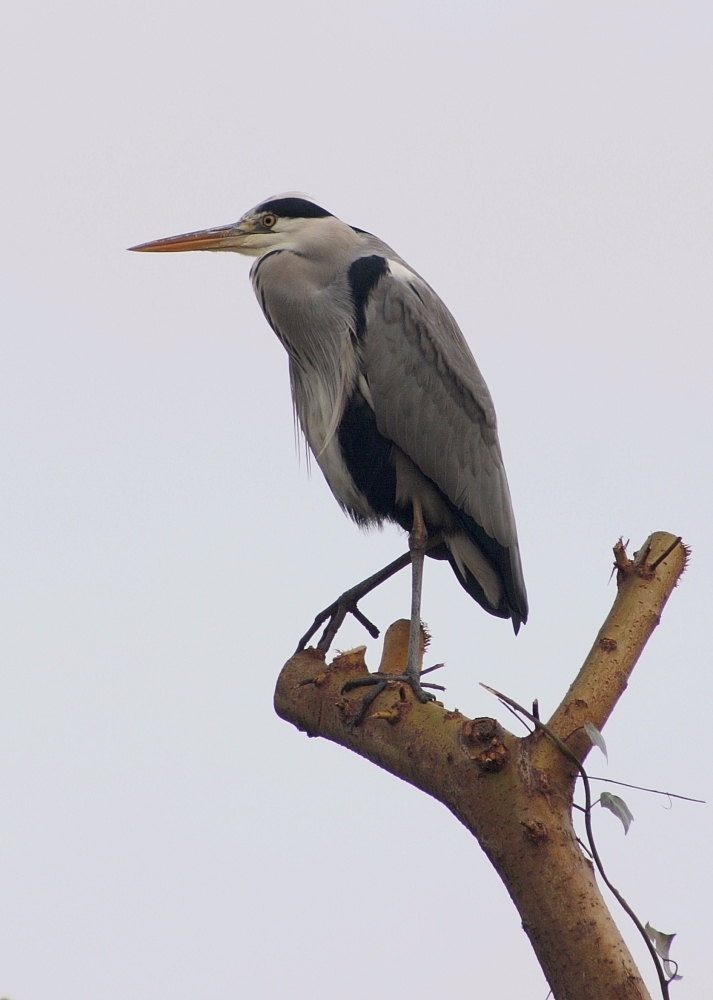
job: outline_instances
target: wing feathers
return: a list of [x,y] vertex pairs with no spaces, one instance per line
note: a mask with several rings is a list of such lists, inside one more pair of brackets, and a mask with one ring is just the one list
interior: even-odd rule
[[454,320],[427,285],[420,289],[424,302],[402,280],[383,278],[375,290],[367,308],[367,329],[364,348],[364,362],[381,431],[397,443],[459,508],[464,509],[504,546],[511,542],[514,525],[498,440],[494,408],[487,387]]
[[[379,431],[399,446],[452,503],[490,537],[509,562],[503,581],[509,602],[523,621],[528,613],[510,494],[497,435],[495,411],[489,391],[462,334],[448,310],[425,282],[402,267],[397,274],[384,274],[372,290],[365,310],[365,329],[362,340],[362,364],[367,377]],[[496,592],[474,565],[469,567],[491,604]],[[464,548],[452,552],[456,566],[468,565]],[[477,537],[471,538],[475,548],[482,548]]]

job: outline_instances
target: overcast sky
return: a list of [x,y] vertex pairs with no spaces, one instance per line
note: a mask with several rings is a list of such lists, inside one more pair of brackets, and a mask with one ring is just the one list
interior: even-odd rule
[[[301,735],[272,713],[277,672],[318,609],[405,548],[396,528],[364,535],[342,515],[322,479],[296,453],[285,353],[261,316],[248,282],[249,262],[230,254],[134,255],[124,249],[138,242],[228,222],[274,192],[302,190],[346,221],[382,236],[434,286],[457,317],[493,393],[519,530],[532,616],[516,640],[508,623],[486,616],[459,587],[447,565],[427,565],[423,614],[433,635],[429,662],[445,661],[446,706],[515,723],[480,687],[482,680],[550,714],[567,688],[612,603],[611,548],[621,534],[637,548],[653,529],[673,531],[692,546],[692,561],[605,732],[610,764],[594,751],[591,772],[711,800],[713,540],[711,284],[711,7],[692,2],[302,2],[23,2],[4,4],[0,25],[2,161],[0,595],[0,996],[18,1000],[169,1000],[187,996],[367,1000],[463,995],[544,1000],[548,990],[508,896],[475,841],[441,805],[339,747]],[[672,952],[685,977],[671,995],[698,1000],[710,989],[711,809],[625,792],[635,822],[626,838],[613,815],[596,814],[597,838],[613,878],[643,920],[677,936]],[[382,627],[409,612],[405,573],[364,602],[365,612]],[[623,914],[614,911],[651,987],[653,969]],[[338,637],[342,649],[366,639],[353,622]],[[380,643],[369,640],[368,662],[376,668]]]

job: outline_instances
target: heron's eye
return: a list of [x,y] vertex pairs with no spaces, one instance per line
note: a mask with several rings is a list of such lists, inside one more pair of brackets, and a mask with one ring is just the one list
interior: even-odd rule
[[276,215],[268,214],[263,216],[262,223],[267,229],[274,227],[277,221]]

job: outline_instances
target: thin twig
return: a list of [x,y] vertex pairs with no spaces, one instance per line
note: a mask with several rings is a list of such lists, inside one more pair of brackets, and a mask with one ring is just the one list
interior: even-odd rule
[[530,735],[534,730],[530,729],[516,711],[507,704],[503,702],[504,707],[521,723]]
[[681,543],[682,537],[678,536],[665,552],[654,561],[648,568],[650,571],[654,571],[662,561],[666,559],[674,550],[679,543]]
[[[592,860],[594,859],[589,849],[579,837],[575,838],[582,849],[588,856]],[[583,807],[577,807],[581,809]]]
[[675,798],[684,801],[701,804],[707,804],[706,801],[677,794],[666,791],[658,790],[636,785],[601,777],[589,775],[589,781],[594,780],[613,784],[645,792],[666,796],[670,798]]

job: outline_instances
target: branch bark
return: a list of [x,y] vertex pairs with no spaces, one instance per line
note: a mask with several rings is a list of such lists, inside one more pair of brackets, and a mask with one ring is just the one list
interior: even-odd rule
[[[274,698],[277,714],[312,736],[321,736],[347,747],[440,800],[473,833],[498,872],[514,902],[556,1000],[648,1000],[649,994],[598,889],[591,863],[579,848],[571,818],[576,769],[541,731],[519,739],[490,718],[469,719],[436,703],[420,704],[406,686],[392,682],[371,708],[371,714],[358,729],[352,725],[362,695],[342,696],[344,682],[367,672],[363,646],[337,657],[326,667],[322,653],[310,648],[290,658],[280,674]],[[615,548],[618,590],[614,605],[578,675],[547,725],[582,760],[592,747],[583,727],[587,721],[601,729],[615,706],[674,586],[685,568],[687,551],[676,537],[659,531],[629,560],[620,541]],[[399,674],[405,661],[404,623],[396,623],[386,635],[380,672]]]

